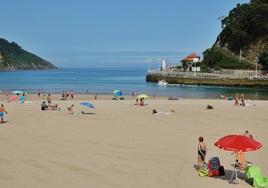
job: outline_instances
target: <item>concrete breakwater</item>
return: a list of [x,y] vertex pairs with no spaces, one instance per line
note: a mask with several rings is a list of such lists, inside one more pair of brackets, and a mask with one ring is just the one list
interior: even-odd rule
[[268,89],[268,78],[267,76],[258,78],[250,77],[246,77],[239,75],[218,74],[212,73],[204,73],[182,72],[169,72],[156,71],[152,72],[148,72],[146,76],[146,81],[149,82],[157,82],[161,80],[164,80],[170,84],[175,84],[196,85],[204,85],[225,86],[232,86],[253,87],[267,87]]

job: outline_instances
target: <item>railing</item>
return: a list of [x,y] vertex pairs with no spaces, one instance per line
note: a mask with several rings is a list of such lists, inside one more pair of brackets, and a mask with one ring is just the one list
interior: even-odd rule
[[243,79],[262,80],[268,80],[268,76],[259,76],[256,78],[255,76],[251,75],[247,75],[229,74],[213,73],[209,73],[191,72],[181,72],[169,71],[165,71],[151,70],[151,71],[147,73],[150,75],[155,75],[171,77],[191,78],[210,79]]

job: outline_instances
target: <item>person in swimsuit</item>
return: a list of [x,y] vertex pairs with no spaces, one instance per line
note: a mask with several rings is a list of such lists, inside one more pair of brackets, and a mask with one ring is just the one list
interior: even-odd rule
[[47,97],[47,100],[48,106],[51,106],[52,100],[50,92]]
[[198,147],[198,167],[199,169],[202,168],[205,162],[205,158],[207,151],[206,144],[204,143],[204,139],[201,135],[198,140],[199,140]]
[[4,113],[8,114],[6,110],[5,109],[4,105],[2,104],[1,103],[0,110],[0,119],[1,117],[0,123],[4,123]]
[[238,94],[236,94],[235,97],[235,101],[234,105],[237,105],[235,106],[239,105],[239,101]]

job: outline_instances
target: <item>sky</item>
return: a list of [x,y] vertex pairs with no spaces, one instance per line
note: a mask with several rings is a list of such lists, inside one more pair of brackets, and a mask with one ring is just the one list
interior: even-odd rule
[[[125,56],[122,61],[127,61],[129,54],[122,55],[122,52],[130,52],[133,61],[133,52],[137,52],[137,56],[147,57],[148,62],[151,56],[145,53],[153,54],[159,58],[167,52],[173,56],[177,53],[182,56],[187,53],[192,52],[200,53],[211,46],[214,42],[221,29],[220,16],[227,15],[230,10],[235,7],[237,3],[245,3],[250,0],[199,0],[98,0],[26,0],[0,0],[0,38],[4,38],[10,41],[14,41],[24,48],[59,66],[67,67],[71,67],[75,65],[83,67],[88,66],[97,59],[101,62],[109,63],[111,56],[110,52],[118,53],[112,61],[117,61],[120,57]],[[152,62],[156,60],[151,58]]]

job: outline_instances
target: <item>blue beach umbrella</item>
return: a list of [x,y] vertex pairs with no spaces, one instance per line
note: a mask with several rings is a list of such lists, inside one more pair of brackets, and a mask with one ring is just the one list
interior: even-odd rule
[[123,94],[121,90],[114,90],[114,94],[116,97],[120,97],[124,95]]
[[84,106],[88,108],[95,108],[93,104],[89,102],[83,102],[79,104],[82,106]]
[[16,90],[11,93],[15,94],[23,94],[25,92],[18,90]]

